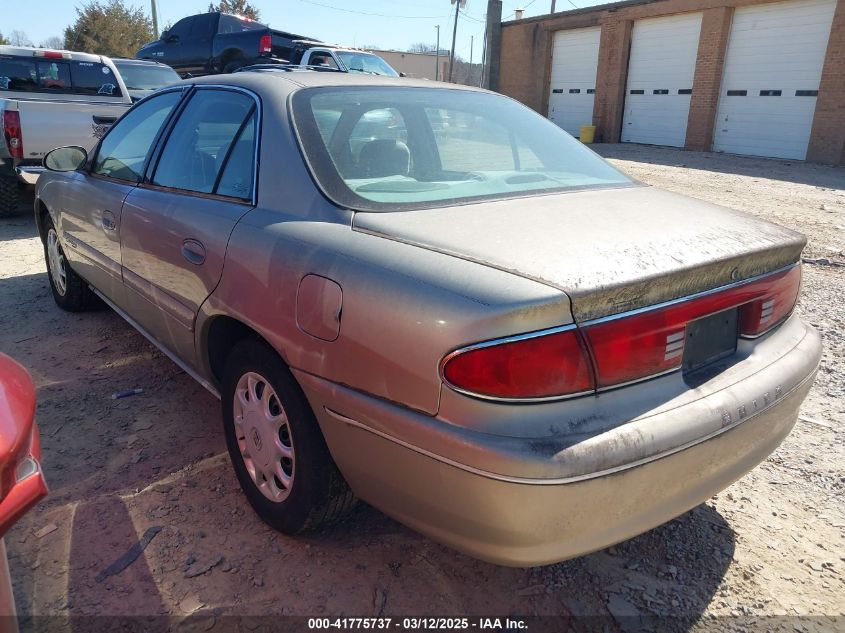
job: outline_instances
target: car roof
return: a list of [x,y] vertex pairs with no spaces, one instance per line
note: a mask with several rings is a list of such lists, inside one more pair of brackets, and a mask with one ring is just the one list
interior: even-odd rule
[[64,58],[76,61],[93,62],[102,63],[104,59],[102,56],[88,53],[69,51],[61,49],[55,49],[36,47],[26,47],[6,45],[0,45],[0,55],[5,55],[36,58],[35,53],[41,51],[47,51],[66,54],[70,56]]
[[322,72],[305,70],[289,72],[281,69],[277,72],[265,69],[257,72],[241,72],[225,75],[212,75],[189,79],[184,82],[200,85],[209,84],[238,86],[260,91],[262,86],[277,90],[284,85],[290,93],[302,88],[335,86],[344,87],[389,86],[399,88],[433,88],[480,92],[488,91],[470,86],[426,80],[354,73],[330,72]]

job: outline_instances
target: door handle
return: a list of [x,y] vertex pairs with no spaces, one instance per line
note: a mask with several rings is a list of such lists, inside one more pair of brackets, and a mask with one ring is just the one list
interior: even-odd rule
[[109,125],[113,124],[117,120],[117,116],[105,116],[93,115],[92,118],[93,122],[98,125]]
[[102,226],[104,230],[112,232],[116,230],[116,220],[114,215],[110,210],[105,210],[102,215],[101,222]]
[[183,241],[181,252],[184,258],[190,263],[196,265],[202,265],[206,258],[206,250],[202,243],[193,239],[187,239]]

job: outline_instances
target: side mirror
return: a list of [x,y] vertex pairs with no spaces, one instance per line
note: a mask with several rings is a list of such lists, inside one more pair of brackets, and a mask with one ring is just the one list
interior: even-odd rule
[[69,172],[78,170],[86,163],[88,156],[87,152],[84,148],[76,146],[68,146],[55,149],[46,154],[42,163],[46,169],[57,172]]
[[160,36],[160,40],[165,41],[168,39],[169,35],[169,30],[166,30],[162,31]]
[[400,72],[399,75],[399,77],[407,77],[406,73],[404,72]]

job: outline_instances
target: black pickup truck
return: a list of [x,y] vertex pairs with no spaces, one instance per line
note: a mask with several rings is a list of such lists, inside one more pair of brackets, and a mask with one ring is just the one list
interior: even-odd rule
[[278,62],[284,63],[290,60],[297,40],[311,40],[311,38],[271,29],[266,25],[238,16],[216,12],[192,15],[182,19],[163,33],[160,40],[147,44],[136,53],[136,58],[159,61],[171,66],[183,77],[231,72],[241,67],[257,63]]

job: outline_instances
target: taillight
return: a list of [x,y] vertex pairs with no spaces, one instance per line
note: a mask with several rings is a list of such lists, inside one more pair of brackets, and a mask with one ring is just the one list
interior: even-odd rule
[[474,395],[491,398],[514,399],[543,399],[593,391],[594,383],[591,368],[581,336],[576,329],[568,328],[539,335],[528,335],[482,344],[454,352],[443,360],[442,371],[444,380],[455,389]]
[[723,289],[675,301],[663,306],[586,325],[583,331],[593,354],[598,388],[614,386],[671,371],[681,367],[687,322],[731,308],[739,307],[739,335],[749,337],[758,336],[781,322],[792,310],[797,299],[801,275],[800,265],[787,270]]
[[474,345],[452,353],[441,363],[444,382],[459,391],[482,397],[518,400],[539,400],[584,393],[637,381],[677,370],[682,367],[687,323],[735,307],[738,311],[738,336],[753,338],[765,333],[786,319],[795,306],[800,286],[801,266],[797,265],[788,269],[723,288],[680,299],[656,306],[587,323],[577,329],[572,326]]
[[12,158],[23,159],[23,144],[19,112],[15,111],[4,111],[3,116],[3,126],[6,145]]
[[801,279],[801,269],[800,265],[778,275],[766,278],[758,283],[759,297],[741,307],[739,317],[739,326],[741,336],[751,338],[760,336],[780,323],[791,313],[795,306],[799,294]]
[[272,36],[268,34],[261,36],[259,50],[260,54],[266,54],[272,53]]

